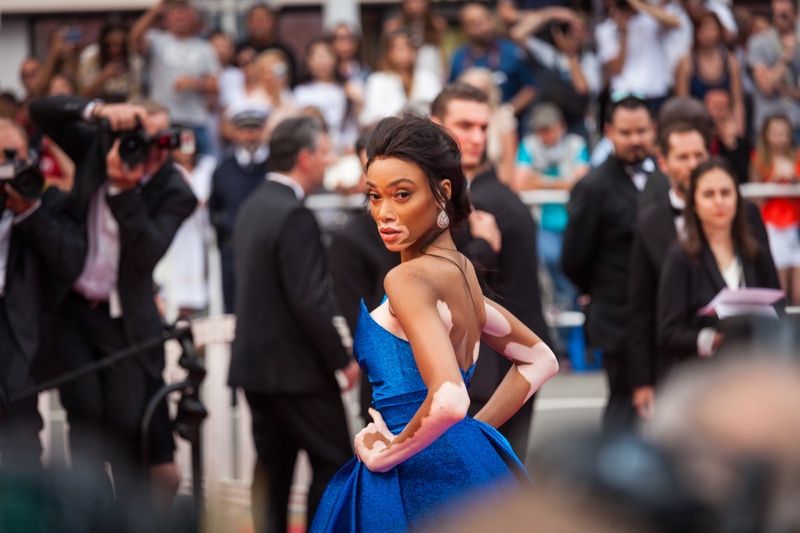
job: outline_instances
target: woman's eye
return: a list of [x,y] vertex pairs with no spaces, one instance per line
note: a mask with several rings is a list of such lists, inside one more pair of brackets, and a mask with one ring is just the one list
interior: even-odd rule
[[410,197],[410,193],[406,191],[399,191],[396,195],[398,198],[403,199]]
[[379,198],[379,196],[375,193],[367,193],[367,197],[368,201],[377,201]]

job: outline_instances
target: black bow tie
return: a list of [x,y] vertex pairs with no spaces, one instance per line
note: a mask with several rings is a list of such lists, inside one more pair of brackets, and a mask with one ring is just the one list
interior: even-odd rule
[[626,165],[624,167],[627,174],[631,177],[641,173],[645,173],[644,167],[644,161],[638,163]]
[[671,204],[670,203],[670,208],[672,213],[674,217],[678,217],[682,215],[683,214],[683,210],[678,208]]

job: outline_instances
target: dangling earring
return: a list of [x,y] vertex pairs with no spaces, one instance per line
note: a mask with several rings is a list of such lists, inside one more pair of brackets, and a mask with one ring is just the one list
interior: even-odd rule
[[449,217],[445,211],[445,205],[443,201],[440,205],[441,211],[437,218],[437,226],[443,229],[448,227],[450,223]]

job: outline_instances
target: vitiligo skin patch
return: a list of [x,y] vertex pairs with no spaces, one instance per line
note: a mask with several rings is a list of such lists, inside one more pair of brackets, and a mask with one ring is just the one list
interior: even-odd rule
[[497,337],[503,337],[508,335],[511,333],[512,329],[510,322],[495,308],[489,304],[485,304],[486,319],[486,323],[484,327],[484,333]]
[[386,472],[428,446],[454,424],[465,417],[469,406],[469,397],[464,383],[445,382],[433,395],[428,397],[400,436],[396,437],[389,432],[378,411],[369,410],[375,421],[370,424],[356,436],[354,443],[358,457],[371,471]]

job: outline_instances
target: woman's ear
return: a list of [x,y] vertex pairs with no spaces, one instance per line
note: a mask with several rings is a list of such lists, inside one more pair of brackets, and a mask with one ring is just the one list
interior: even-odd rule
[[444,179],[441,183],[442,189],[444,192],[445,196],[448,200],[451,198],[452,190],[452,185],[450,180],[448,179]]

